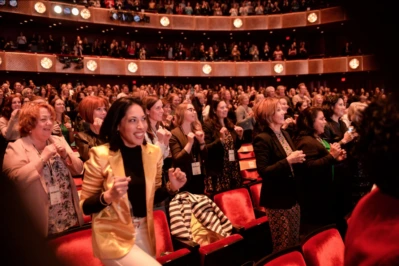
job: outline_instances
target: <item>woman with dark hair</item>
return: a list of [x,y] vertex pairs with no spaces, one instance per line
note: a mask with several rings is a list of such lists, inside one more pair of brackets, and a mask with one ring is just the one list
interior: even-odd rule
[[346,152],[342,149],[338,143],[330,144],[321,138],[325,128],[326,122],[323,112],[321,108],[307,108],[301,112],[297,120],[297,130],[294,142],[298,150],[302,150],[306,155],[306,161],[297,167],[297,172],[301,179],[301,190],[302,197],[300,202],[301,210],[301,229],[304,234],[308,233],[317,228],[336,222],[335,204],[334,177],[334,164],[343,160],[346,156]]
[[234,125],[231,120],[227,117],[228,113],[228,108],[226,102],[217,100],[215,100],[210,103],[210,110],[208,119],[204,122],[205,141],[208,152],[206,187],[206,192],[213,193],[240,187],[242,184],[242,178],[239,170],[237,150],[241,147],[243,136],[243,128]]
[[12,95],[7,97],[5,101],[4,106],[2,113],[2,117],[0,119],[0,130],[3,137],[8,141],[13,141],[17,140],[20,136],[19,131],[19,115],[21,107],[21,97],[16,95]]
[[268,216],[273,245],[273,253],[289,247],[297,245],[299,240],[300,218],[300,207],[298,203],[297,185],[298,179],[294,170],[296,165],[305,162],[305,155],[301,150],[296,150],[289,134],[281,129],[285,122],[284,116],[285,112],[278,98],[266,98],[258,103],[254,109],[254,113],[260,132],[255,138],[253,142],[254,150],[256,158],[257,170],[262,178],[262,186],[260,204],[265,207]]
[[154,202],[161,202],[170,195],[176,194],[186,181],[185,174],[178,169],[169,169],[169,180],[164,188],[162,184],[162,154],[159,147],[145,142],[145,133],[147,129],[146,117],[140,102],[136,99],[128,97],[121,97],[111,106],[100,130],[100,136],[108,143],[103,145],[92,148],[89,153],[90,157],[86,162],[80,203],[85,215],[93,215],[92,225],[93,231],[93,247],[94,255],[100,259],[104,265],[160,265],[153,258],[155,254],[155,239],[153,215],[153,208]]
[[77,132],[75,136],[75,142],[81,159],[85,161],[89,159],[89,151],[92,147],[100,145],[104,143],[104,142],[99,135],[102,124],[105,117],[107,113],[108,107],[108,102],[106,99],[96,96],[87,96],[80,102],[79,107],[79,115],[85,122],[89,124],[89,128],[82,132]]
[[181,102],[181,100],[179,96],[180,95],[174,94],[176,93],[171,93],[168,97],[168,102],[170,103],[171,111],[171,115],[175,115],[175,111],[177,107],[178,107]]
[[172,131],[172,136],[170,140],[170,149],[172,154],[173,166],[176,167],[180,167],[187,175],[187,183],[182,189],[182,191],[187,191],[193,194],[204,194],[204,179],[205,171],[204,162],[207,161],[208,151],[205,144],[204,137],[204,132],[202,131],[202,127],[198,120],[196,112],[192,104],[184,104],[186,103],[178,105],[175,115],[176,119],[176,127]]
[[170,152],[169,145],[169,141],[171,137],[171,133],[166,129],[164,129],[161,125],[163,114],[164,113],[162,101],[155,96],[148,96],[143,99],[143,106],[146,113],[147,122],[148,126],[145,136],[146,141],[153,144],[157,146],[161,149],[163,155],[163,159],[167,158]]
[[219,94],[216,92],[211,92],[213,91],[209,92],[208,93],[207,98],[206,105],[202,112],[203,119],[205,122],[208,117],[210,109],[211,104],[213,100],[219,100]]
[[74,141],[74,130],[72,126],[71,120],[66,114],[65,104],[63,100],[59,98],[55,98],[51,103],[51,104],[54,108],[56,114],[55,121],[52,133],[54,135],[60,136],[64,136],[65,139],[70,146]]
[[338,142],[342,145],[346,144],[353,140],[353,134],[350,133],[345,123],[341,119],[345,112],[346,108],[344,104],[343,97],[340,95],[333,95],[327,97],[323,102],[323,111],[326,118],[327,122],[323,138],[330,143],[334,142]]

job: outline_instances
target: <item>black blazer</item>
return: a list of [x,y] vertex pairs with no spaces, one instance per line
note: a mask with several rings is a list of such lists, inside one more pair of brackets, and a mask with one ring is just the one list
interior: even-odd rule
[[300,199],[302,222],[313,224],[326,224],[334,222],[335,210],[335,197],[332,167],[336,162],[334,158],[318,140],[312,136],[301,136],[294,140],[294,141],[298,150],[302,150],[306,155],[306,161],[302,164],[298,165],[297,172],[301,179],[300,188],[301,192]]
[[[294,206],[297,202],[297,195],[296,182],[288,162],[286,153],[279,141],[275,133],[268,127],[265,130],[256,136],[253,142],[253,146],[256,158],[257,170],[262,179],[262,187],[260,201],[260,205],[272,209],[288,209]],[[288,133],[282,130],[284,136],[293,151],[296,150],[294,145]]]
[[[223,170],[224,158],[224,149],[223,145],[220,140],[220,134],[219,130],[216,130],[211,122],[207,121],[203,126],[203,130],[205,134],[205,141],[208,152],[208,159],[206,164],[207,176],[214,176],[220,174],[222,174]],[[238,162],[238,157],[237,150],[241,147],[242,141],[238,137],[234,129],[228,129],[233,139],[234,144],[235,148],[235,158]]]
[[[171,131],[172,135],[169,144],[172,155],[172,164],[174,168],[179,167],[182,171],[186,173],[187,181],[185,185],[179,191],[187,191],[194,194],[204,194],[204,183],[205,169],[204,165],[207,158],[208,152],[206,146],[202,151],[200,148],[199,142],[195,139],[190,153],[187,153],[184,148],[187,143],[187,136],[181,131],[180,127],[176,127]],[[193,179],[192,168],[192,164],[194,161],[194,156],[196,157],[196,161],[201,163],[201,176],[196,176]]]

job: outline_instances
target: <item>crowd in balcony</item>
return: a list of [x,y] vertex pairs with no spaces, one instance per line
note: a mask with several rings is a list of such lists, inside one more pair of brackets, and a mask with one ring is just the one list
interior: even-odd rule
[[207,16],[211,15],[218,16],[239,16],[258,15],[277,14],[303,11],[328,7],[334,5],[338,1],[328,0],[279,0],[251,1],[247,0],[238,2],[225,0],[221,1],[206,1],[192,2],[183,0],[179,1],[167,0],[161,0],[157,1],[153,0],[148,1],[132,0],[75,0],[75,2],[90,6],[121,10],[140,12],[143,9],[149,12],[153,12],[169,14],[188,15],[196,15]]
[[254,43],[241,41],[219,42],[195,43],[187,47],[181,42],[170,43],[146,44],[137,41],[119,40],[95,39],[94,42],[89,42],[88,38],[78,36],[74,41],[68,40],[63,36],[57,39],[50,35],[45,39],[40,35],[33,34],[27,38],[21,31],[15,42],[1,38],[0,45],[0,50],[11,51],[23,51],[41,53],[72,54],[78,56],[93,55],[114,57],[115,58],[128,58],[144,60],[146,59],[171,60],[214,61],[260,61],[302,59],[308,58],[309,54],[305,41],[297,42],[295,38],[289,42],[289,47],[286,46],[287,41],[279,42],[273,39],[273,45],[267,41]]

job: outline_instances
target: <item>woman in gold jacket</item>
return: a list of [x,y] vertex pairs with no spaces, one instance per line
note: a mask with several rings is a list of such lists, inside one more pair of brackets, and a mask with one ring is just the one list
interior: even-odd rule
[[92,225],[93,231],[93,250],[96,257],[100,258],[104,265],[159,265],[153,258],[155,254],[155,239],[153,219],[153,202],[160,202],[170,195],[175,194],[186,182],[185,174],[178,169],[169,169],[169,180],[164,188],[162,184],[162,168],[163,158],[160,148],[151,144],[145,143],[145,133],[147,129],[146,117],[140,102],[132,98],[124,97],[117,100],[111,107],[101,127],[100,136],[107,141],[107,144],[91,148],[89,155],[89,159],[85,164],[85,172],[80,203],[84,213],[93,215]]

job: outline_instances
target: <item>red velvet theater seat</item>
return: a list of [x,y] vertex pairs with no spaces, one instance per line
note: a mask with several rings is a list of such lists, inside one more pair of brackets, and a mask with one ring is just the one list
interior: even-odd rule
[[154,218],[154,225],[156,240],[156,257],[157,261],[163,265],[188,265],[192,264],[191,260],[193,256],[189,256],[191,252],[188,248],[183,248],[176,251],[174,249],[170,232],[167,220],[165,213],[161,210],[157,210],[153,212]]
[[260,196],[262,185],[262,183],[258,183],[250,186],[250,191],[253,204],[254,209],[266,213],[266,209],[264,207],[260,206]]
[[49,244],[54,250],[57,257],[60,261],[64,262],[65,265],[82,266],[101,266],[103,265],[100,260],[94,257],[92,249],[92,228],[86,228],[84,229],[79,229],[56,238],[50,241]]
[[328,226],[318,230],[312,233],[306,237],[302,245],[302,249],[306,263],[306,265],[313,266],[339,266],[344,265],[344,243],[337,229]]
[[245,246],[247,249],[247,254],[254,260],[258,260],[271,252],[272,245],[269,226],[267,217],[265,216],[256,219],[253,206],[247,189],[241,188],[217,194],[214,197],[214,201],[228,218],[241,235],[244,236],[245,242]]
[[200,260],[201,266],[232,265],[242,265],[244,261],[243,246],[243,237],[237,234],[234,234],[222,239],[215,242],[199,248]]
[[306,266],[306,264],[303,256],[301,252],[300,251],[300,247],[292,247],[294,248],[289,248],[268,256],[262,259],[255,264],[255,266]]

